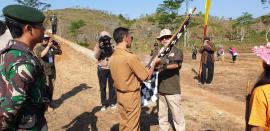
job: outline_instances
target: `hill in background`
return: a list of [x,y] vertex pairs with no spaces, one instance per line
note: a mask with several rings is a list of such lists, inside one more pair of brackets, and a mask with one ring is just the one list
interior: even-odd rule
[[[130,28],[134,39],[132,49],[134,51],[140,53],[148,54],[156,41],[155,39],[159,34],[160,29],[156,20],[156,14],[148,15],[137,19],[131,20],[126,19],[123,15],[115,15],[105,11],[101,11],[89,9],[67,8],[68,9],[55,10],[46,12],[47,18],[54,13],[58,16],[58,35],[78,43],[88,48],[92,49],[97,41],[98,37],[98,33],[103,30],[106,30],[112,33],[115,28],[122,26]],[[270,26],[270,14],[254,19],[247,26],[234,26],[236,21],[217,17],[210,17],[209,20],[208,34],[213,40],[216,46],[223,46],[227,47],[231,46],[235,46],[241,51],[248,51],[254,45],[259,45],[265,43],[265,35]],[[186,47],[189,49],[194,44],[200,45],[203,33],[203,26],[204,18],[203,14],[199,13],[194,16],[190,25],[188,28],[187,39],[187,43],[185,46],[184,43],[183,36],[178,45],[180,47]],[[78,36],[75,38],[72,36],[69,29],[72,23],[81,19],[86,25],[78,30]],[[179,20],[172,25],[167,27],[178,27],[183,20],[184,16],[179,16]],[[244,32],[245,36],[241,44],[240,40],[242,28],[240,27],[244,27]],[[46,21],[47,28],[50,28],[50,23],[48,19]],[[173,28],[172,31],[173,31],[177,28]]]

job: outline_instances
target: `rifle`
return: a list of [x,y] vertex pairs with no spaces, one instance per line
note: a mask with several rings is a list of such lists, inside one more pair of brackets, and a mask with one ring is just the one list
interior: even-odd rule
[[[194,13],[196,9],[197,8],[193,8],[190,13],[187,14],[184,20],[180,25],[179,27],[173,35],[169,40],[169,41],[164,47],[160,49],[156,57],[160,58],[161,57],[165,56],[166,54],[170,52],[171,48],[175,45],[180,38],[182,34],[186,29],[186,28],[188,25],[190,21],[191,17]],[[146,66],[150,68],[153,63],[153,60],[155,59],[151,59],[149,63],[152,63],[149,65]]]

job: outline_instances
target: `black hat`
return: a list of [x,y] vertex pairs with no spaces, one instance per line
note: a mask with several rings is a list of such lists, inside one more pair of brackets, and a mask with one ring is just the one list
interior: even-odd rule
[[207,40],[210,41],[210,38],[209,37],[205,37],[204,36],[203,41]]
[[9,5],[5,7],[4,7],[2,11],[3,11],[4,16],[19,22],[26,23],[43,23],[43,22],[45,18],[44,14],[38,10],[34,8],[28,6],[20,5]]

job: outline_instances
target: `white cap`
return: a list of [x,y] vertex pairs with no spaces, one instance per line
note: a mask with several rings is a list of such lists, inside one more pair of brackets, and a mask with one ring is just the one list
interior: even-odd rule
[[46,34],[44,34],[43,38],[49,38],[50,36]]
[[106,36],[110,36],[108,37],[112,38],[109,32],[105,31],[101,31],[99,37]]
[[163,29],[162,31],[161,29],[160,36],[155,38],[159,39],[164,36],[172,36],[172,32],[168,29]]

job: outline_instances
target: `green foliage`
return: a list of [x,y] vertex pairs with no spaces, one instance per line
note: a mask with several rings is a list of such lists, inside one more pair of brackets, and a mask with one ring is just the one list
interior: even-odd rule
[[270,14],[266,15],[260,17],[262,23],[266,25],[269,24],[270,24]]
[[130,20],[125,17],[121,14],[120,15],[119,13],[118,18],[129,27],[132,27],[130,26],[136,22],[136,20]]
[[85,21],[84,21],[80,19],[81,20],[73,21],[72,21],[69,27],[69,32],[73,38],[74,37],[76,40],[79,32],[79,28],[80,29],[84,26],[86,25]]
[[51,7],[51,4],[45,3],[46,2],[42,2],[39,0],[14,0],[17,2],[22,5],[24,5],[32,7],[40,10],[43,11]]
[[265,7],[263,8],[269,8],[270,6],[270,0],[261,0],[261,2]]
[[164,28],[167,24],[168,25],[172,24],[177,17],[178,15],[178,10],[181,6],[181,4],[185,1],[183,0],[164,0],[162,4],[161,3],[157,9],[156,8],[157,16],[157,20],[160,28]]
[[242,16],[238,17],[235,21],[233,25],[233,27],[242,26],[248,25],[251,24],[253,19],[252,14],[247,13],[249,12],[244,12]]
[[[161,29],[158,26],[158,14],[156,13],[142,17],[138,19],[134,20],[129,20],[125,16],[121,15],[115,15],[100,11],[87,9],[65,9],[63,10],[59,10],[53,11],[61,17],[59,23],[62,34],[60,35],[64,38],[71,40],[81,45],[90,49],[93,49],[96,43],[96,37],[101,30],[106,30],[112,33],[114,29],[120,26],[127,27],[127,23],[132,23],[130,29],[132,29],[132,34],[134,37],[132,48],[136,53],[148,54],[153,46],[157,36],[158,36]],[[223,19],[216,17],[210,16],[209,21],[209,35],[216,44],[224,45],[226,47],[233,46],[237,46],[237,50],[239,48],[245,49],[245,51],[251,51],[248,48],[265,42],[265,34],[269,28],[269,24],[261,24],[268,21],[269,14],[255,19],[251,19],[252,23],[249,28],[245,28],[245,38],[241,44],[240,41],[241,36],[239,27],[233,29],[232,25],[236,20]],[[187,45],[192,45],[194,44],[201,45],[201,40],[203,36],[204,14],[198,12],[198,14],[192,17],[190,25],[188,27],[188,35],[187,33],[188,41]],[[85,21],[86,25],[78,29],[78,36],[71,38],[71,34],[70,30],[71,22],[81,20]],[[176,25],[179,26],[185,17],[177,15],[175,20],[171,23],[166,23],[165,27],[166,26]],[[182,47],[184,41],[183,37],[181,37],[177,46]],[[174,33],[174,28],[170,28]],[[70,33],[63,33],[68,32]]]
[[147,16],[147,21],[153,23],[157,22],[156,21],[155,17],[153,16],[149,16],[148,18]]
[[84,47],[88,47],[89,45],[89,43],[85,40],[83,41],[79,41],[78,44]]

